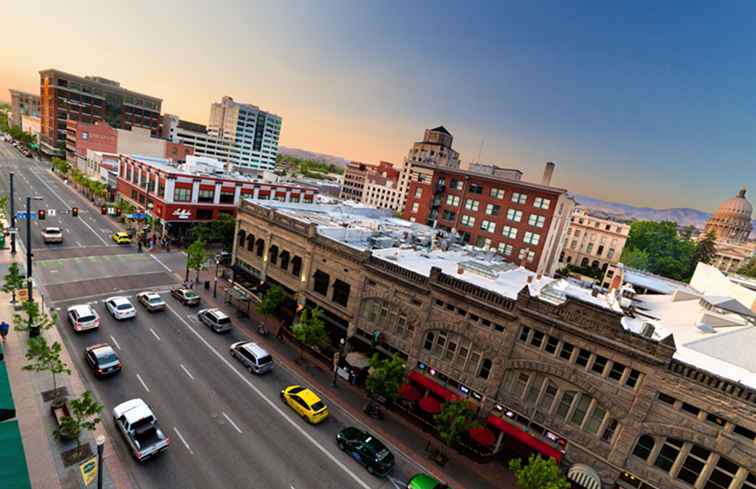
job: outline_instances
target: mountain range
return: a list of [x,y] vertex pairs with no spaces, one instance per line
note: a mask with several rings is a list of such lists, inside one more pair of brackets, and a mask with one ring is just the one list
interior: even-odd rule
[[345,169],[349,161],[343,157],[319,153],[301,149],[281,146],[279,146],[279,153],[304,159],[322,162],[335,165]]

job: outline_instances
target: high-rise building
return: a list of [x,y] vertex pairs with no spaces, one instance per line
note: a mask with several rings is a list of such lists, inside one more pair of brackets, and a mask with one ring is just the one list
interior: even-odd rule
[[254,105],[236,102],[230,96],[224,96],[221,102],[213,103],[211,109],[208,133],[211,137],[228,142],[231,146],[230,163],[242,168],[259,169],[271,169],[275,167],[278,150],[278,144],[282,122],[281,117],[264,111]]
[[206,126],[196,123],[183,120],[176,115],[168,114],[164,114],[162,125],[162,137],[174,143],[182,143],[186,146],[194,149],[194,154],[198,156],[212,157],[224,163],[231,163],[231,155],[233,151],[233,144],[227,140],[209,135]]
[[11,103],[11,109],[10,122],[11,126],[22,126],[22,117],[26,115],[27,116],[40,117],[40,99],[39,95],[32,94],[24,92],[18,90],[10,89]]
[[53,69],[40,71],[41,125],[41,150],[48,155],[64,155],[66,139],[66,124],[68,120],[79,121],[89,124],[104,120],[113,128],[130,130],[133,126],[149,129],[153,138],[159,135],[161,105],[162,99],[131,91],[121,87],[118,82],[95,76],[81,77]]

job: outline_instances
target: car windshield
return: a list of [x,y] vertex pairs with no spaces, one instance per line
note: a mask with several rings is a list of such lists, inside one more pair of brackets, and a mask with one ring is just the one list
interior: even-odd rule
[[132,308],[131,304],[127,303],[121,303],[116,306],[118,310],[128,310],[132,309]]
[[267,356],[260,357],[258,361],[259,364],[262,365],[267,364],[272,362],[272,357],[269,355],[265,355]]
[[148,299],[150,303],[155,304],[162,303],[162,298],[158,296],[154,296],[156,297],[151,297]]
[[184,293],[185,297],[190,299],[198,297],[197,294],[192,291],[185,291]]
[[48,234],[61,234],[61,232],[59,229],[55,228],[48,228],[44,231]]
[[319,411],[324,408],[325,408],[325,404],[321,401],[318,401],[311,405],[311,409],[314,411]]
[[96,353],[99,364],[107,364],[117,362],[118,358],[112,350],[108,350],[102,351]]
[[390,454],[389,450],[385,448],[384,448],[378,452],[374,458],[378,461],[382,461],[387,458]]
[[297,394],[305,389],[304,387],[299,386],[294,388],[289,391],[289,394]]
[[80,316],[79,317],[79,322],[88,322],[92,321],[96,319],[94,315],[92,314],[86,313]]

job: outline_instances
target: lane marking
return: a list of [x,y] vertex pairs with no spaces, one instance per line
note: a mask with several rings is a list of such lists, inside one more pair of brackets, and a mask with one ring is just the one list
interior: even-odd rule
[[186,367],[182,364],[179,365],[179,366],[186,374],[186,375],[191,378],[189,379],[196,380]]
[[174,427],[173,429],[174,431],[182,442],[191,455],[195,455],[193,451],[178,429],[179,428]]
[[81,242],[77,241],[76,240],[76,244],[79,248],[80,247],[82,246]]
[[154,330],[153,328],[150,328],[150,331],[157,340],[160,341],[160,337],[158,335]]
[[225,412],[222,412],[223,417],[235,428],[238,433],[242,434],[242,430],[237,426]]
[[136,376],[146,391],[149,393],[150,391],[146,384],[139,374],[137,372]]
[[115,346],[120,350],[121,350],[121,348],[119,344],[115,338],[111,334],[110,337]]
[[334,456],[331,451],[321,444],[285,412],[281,408],[278,404],[267,397],[262,391],[243,375],[222,355],[216,350],[182,317],[168,304],[167,308],[176,315],[195,336],[222,362],[235,374],[282,418],[311,443],[324,455],[343,471],[362,488],[367,489],[371,489],[371,487],[360,479],[352,470]]
[[149,254],[150,258],[151,257],[158,263],[166,270],[169,272],[172,272],[172,270],[167,266],[159,259],[153,254]]

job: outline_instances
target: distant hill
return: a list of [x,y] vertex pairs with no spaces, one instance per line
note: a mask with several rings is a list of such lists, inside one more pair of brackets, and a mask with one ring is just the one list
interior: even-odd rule
[[292,148],[281,146],[279,146],[279,153],[305,159],[313,160],[335,165],[345,169],[349,161],[350,160],[337,156],[313,152],[296,148]]

